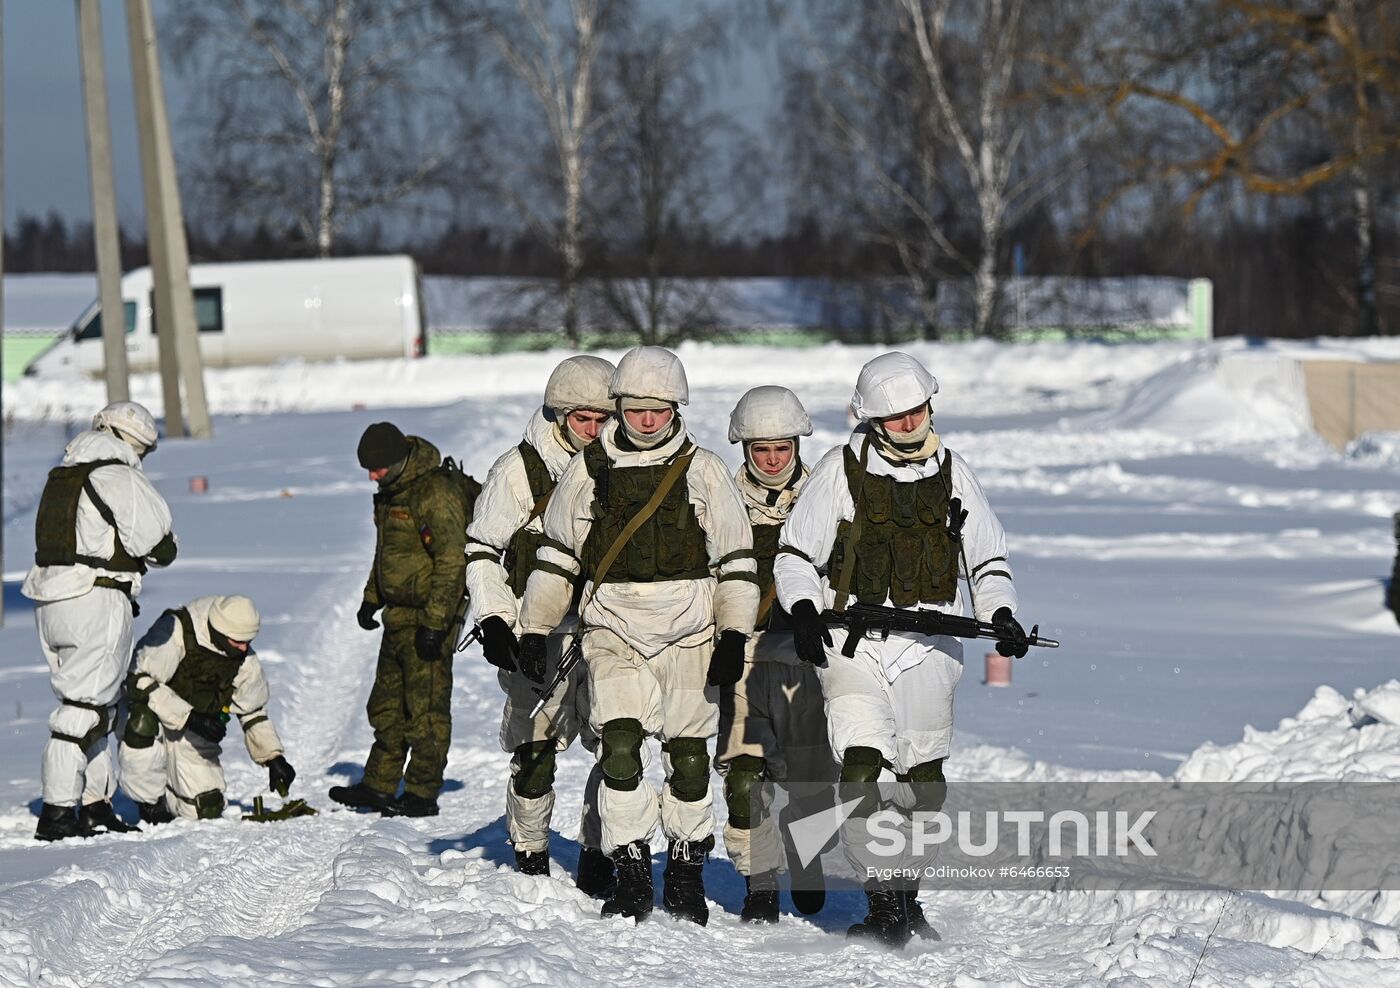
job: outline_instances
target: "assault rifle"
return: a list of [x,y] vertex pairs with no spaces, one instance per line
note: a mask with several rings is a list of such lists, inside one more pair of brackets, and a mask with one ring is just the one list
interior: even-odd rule
[[989,622],[978,621],[974,618],[931,610],[911,610],[874,604],[852,603],[841,613],[828,610],[821,615],[828,625],[845,625],[849,632],[841,652],[848,657],[854,657],[858,642],[864,637],[883,642],[893,632],[911,632],[924,636],[949,636],[961,638],[1011,641],[1028,646],[1058,648],[1060,643],[1056,640],[1039,637],[1037,624],[1022,639],[1011,639],[1001,633]]
[[553,677],[545,685],[532,688],[539,698],[533,707],[530,714],[531,718],[538,716],[554,693],[566,682],[572,671],[582,659],[582,634],[576,634],[572,637],[569,647],[562,656]]

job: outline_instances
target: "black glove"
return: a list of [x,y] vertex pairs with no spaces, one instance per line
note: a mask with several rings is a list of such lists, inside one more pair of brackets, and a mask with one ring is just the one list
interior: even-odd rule
[[414,640],[416,653],[421,660],[429,662],[440,661],[443,657],[443,650],[445,635],[444,631],[423,626],[419,626],[416,631]]
[[480,621],[483,654],[488,663],[506,672],[514,672],[518,668],[515,659],[519,650],[519,644],[509,625],[500,616],[489,616]]
[[185,731],[193,733],[215,744],[220,744],[226,735],[227,727],[224,721],[217,715],[196,711],[191,711],[184,726]]
[[545,635],[537,634],[527,634],[520,637],[518,653],[520,671],[528,679],[539,684],[544,683],[547,661],[547,640]]
[[359,608],[356,617],[357,622],[363,630],[370,631],[380,628],[380,623],[373,617],[379,608],[379,606],[368,601],[364,601]]
[[1004,637],[996,642],[997,651],[1002,655],[1012,658],[1020,658],[1026,655],[1029,647],[1026,641],[1026,633],[1014,616],[1010,608],[1004,606],[997,609],[992,618],[992,624],[998,634]]
[[830,647],[833,643],[829,630],[817,611],[815,605],[809,599],[802,599],[795,604],[790,613],[793,628],[794,646],[797,656],[803,661],[820,666],[826,666],[825,646]]
[[284,798],[288,796],[290,788],[296,777],[296,772],[290,763],[282,755],[278,755],[265,764],[269,774],[269,788]]
[[166,567],[173,563],[177,556],[178,546],[172,533],[167,533],[148,554],[146,558],[151,565],[158,567]]
[[707,676],[707,683],[712,686],[727,687],[737,683],[742,676],[747,636],[735,630],[730,629],[722,632],[712,654]]

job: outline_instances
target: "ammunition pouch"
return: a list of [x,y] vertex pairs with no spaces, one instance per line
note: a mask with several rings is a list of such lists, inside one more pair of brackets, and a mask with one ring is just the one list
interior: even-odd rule
[[957,593],[959,550],[948,530],[951,492],[951,456],[946,455],[937,475],[907,483],[863,470],[855,452],[848,446],[845,450],[845,471],[854,507],[854,520],[840,522],[826,570],[834,578],[843,571],[848,556],[854,555],[853,576],[848,591],[860,603],[883,604],[888,600],[898,607],[953,602]]
[[197,794],[191,801],[195,808],[197,818],[201,820],[219,819],[222,815],[226,804],[223,792],[219,790],[208,790]]

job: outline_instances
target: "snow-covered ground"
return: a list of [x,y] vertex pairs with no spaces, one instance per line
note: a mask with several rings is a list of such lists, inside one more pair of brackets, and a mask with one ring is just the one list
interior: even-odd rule
[[[561,759],[554,881],[515,876],[501,816],[506,760],[495,743],[501,692],[475,647],[458,657],[452,752],[440,818],[390,821],[331,810],[325,788],[356,776],[370,739],[363,712],[377,640],[354,624],[370,543],[369,484],[354,462],[355,440],[368,422],[387,416],[461,458],[477,476],[517,437],[558,354],[227,370],[207,375],[217,437],[210,443],[164,442],[147,467],[172,506],[183,548],[177,565],[148,579],[141,629],[164,608],[209,592],[249,592],[266,615],[258,644],[274,691],[273,712],[300,775],[293,792],[323,809],[319,817],[258,826],[235,819],[53,846],[32,842],[40,754],[52,701],[28,603],[19,594],[41,481],[81,417],[103,402],[97,384],[25,381],[5,388],[5,622],[0,641],[0,984],[762,984],[1153,985],[1400,985],[1400,904],[1394,894],[924,892],[925,907],[945,939],[895,955],[847,943],[840,932],[864,912],[859,896],[839,892],[812,921],[786,914],[777,929],[752,930],[737,921],[744,885],[720,852],[707,870],[713,918],[705,930],[659,918],[640,927],[604,920],[570,882],[585,756],[573,749]],[[935,405],[940,433],[974,465],[1009,531],[1024,615],[1065,646],[1018,662],[1011,689],[982,687],[980,648],[969,646],[950,775],[962,779],[1400,779],[1400,684],[1395,684],[1400,634],[1382,599],[1394,549],[1389,515],[1400,506],[1400,443],[1382,434],[1338,454],[1306,429],[1305,417],[1267,368],[1285,349],[1225,344],[915,346],[943,383]],[[685,415],[698,439],[738,463],[723,434],[734,399],[755,383],[786,383],[803,396],[817,424],[810,459],[847,430],[844,402],[869,347],[795,351],[696,346],[684,349],[694,397]],[[266,781],[234,741],[225,745],[231,797],[246,807]],[[135,396],[158,407],[158,385],[149,378],[133,381]],[[1398,357],[1389,343],[1374,343],[1365,355]],[[207,477],[208,493],[190,494],[190,477]]]

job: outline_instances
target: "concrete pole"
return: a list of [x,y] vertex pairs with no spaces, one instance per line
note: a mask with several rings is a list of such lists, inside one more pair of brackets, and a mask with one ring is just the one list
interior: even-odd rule
[[173,310],[168,275],[170,261],[161,209],[161,185],[159,159],[157,155],[150,67],[145,33],[142,26],[144,5],[137,0],[125,0],[142,171],[148,246],[153,277],[152,299],[138,299],[138,307],[150,303],[160,314],[157,341],[167,438],[177,438],[187,436],[181,395],[178,359],[170,314]]
[[93,218],[93,226],[102,322],[105,377],[108,402],[128,400],[129,392],[124,310],[120,284],[122,272],[114,183],[99,0],[77,0],[77,8]]

